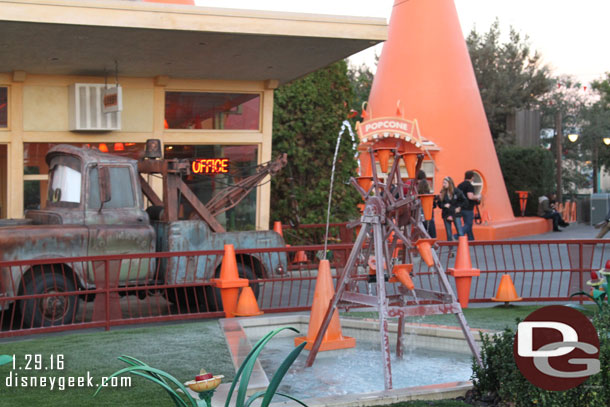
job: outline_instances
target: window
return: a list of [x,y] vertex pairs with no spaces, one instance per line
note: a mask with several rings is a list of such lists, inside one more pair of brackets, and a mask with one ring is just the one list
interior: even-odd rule
[[167,92],[165,96],[165,116],[166,128],[173,129],[224,130],[259,130],[260,112],[260,94],[188,92]]
[[[165,145],[164,158],[176,158],[193,160],[198,159],[227,158],[229,162],[228,167],[228,173],[205,174],[193,174],[186,177],[184,181],[197,196],[202,203],[206,203],[223,189],[238,182],[245,177],[255,174],[257,165],[258,149],[257,145],[230,146],[214,145]],[[217,220],[229,231],[234,230],[254,230],[256,225],[256,187],[235,207],[217,216]],[[185,204],[183,210],[183,216],[187,218],[193,210],[190,205]]]
[[[104,203],[103,209],[132,208],[135,206],[135,199],[133,185],[129,167],[108,167],[110,179],[110,194],[111,198],[109,202]],[[89,193],[88,208],[98,210],[101,205],[99,186],[99,182],[98,167],[93,167],[89,172],[89,176],[90,188]]]
[[78,158],[71,156],[55,156],[49,163],[50,170],[49,177],[49,185],[47,199],[49,206],[70,207],[79,207],[81,200],[81,186],[82,182],[81,171],[81,163]]
[[484,186],[484,182],[483,178],[480,173],[473,169],[474,175],[472,182],[475,192],[473,193],[477,194],[481,194]]
[[[49,167],[46,162],[45,157],[48,151],[60,143],[24,143],[24,210],[31,209],[39,209],[43,208],[47,197]],[[144,156],[144,143],[116,142],[114,143],[97,143],[93,144],[75,143],[63,143],[79,147],[85,147],[94,148],[110,154],[138,159]]]
[[0,87],[0,129],[9,127],[8,126],[8,87]]

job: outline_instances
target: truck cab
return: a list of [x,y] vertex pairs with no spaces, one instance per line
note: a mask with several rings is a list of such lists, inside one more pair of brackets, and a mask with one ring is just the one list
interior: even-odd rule
[[[46,209],[26,211],[25,217],[37,225],[80,225],[84,227],[86,247],[80,250],[78,256],[93,256],[111,254],[127,254],[155,252],[155,230],[151,227],[148,215],[143,208],[143,196],[137,180],[137,160],[102,153],[96,150],[79,148],[67,145],[60,145],[51,149],[46,158],[50,169]],[[94,282],[93,270],[91,265],[85,276],[79,275],[80,285],[85,287]],[[124,282],[135,276],[129,276],[128,264],[121,271],[119,280]]]

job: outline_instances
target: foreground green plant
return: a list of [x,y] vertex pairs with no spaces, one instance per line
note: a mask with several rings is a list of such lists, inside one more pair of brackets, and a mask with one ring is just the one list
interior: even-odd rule
[[508,328],[499,334],[491,335],[482,334],[482,341],[481,358],[484,366],[480,367],[474,362],[472,379],[474,387],[475,398],[496,404],[501,403],[517,407],[550,406],[597,407],[610,405],[610,312],[597,312],[592,319],[600,340],[600,372],[590,377],[581,385],[566,391],[547,391],[533,385],[521,374],[514,360],[513,351],[514,332]]
[[[283,327],[268,333],[256,343],[239,368],[231,385],[225,407],[229,406],[238,381],[239,385],[236,398],[236,407],[249,407],[257,398],[263,398],[261,407],[267,407],[276,394],[286,397],[306,407],[303,402],[291,396],[277,391],[283,378],[307,343],[301,344],[289,353],[278,369],[266,390],[255,393],[246,400],[246,393],[253,368],[258,357],[265,345],[276,335],[280,332],[287,329],[299,333],[297,329],[290,327]],[[107,378],[106,383],[114,377],[126,374],[131,374],[139,376],[151,381],[161,386],[168,394],[177,407],[211,407],[211,400],[215,387],[209,390],[199,392],[199,401],[192,397],[186,387],[177,379],[169,373],[152,367],[132,357],[123,355],[117,359],[131,365],[114,373]],[[102,385],[94,394],[94,398],[103,387]],[[172,388],[173,384],[177,389]]]
[[9,355],[0,355],[0,366],[6,364],[10,363],[13,361],[13,357]]

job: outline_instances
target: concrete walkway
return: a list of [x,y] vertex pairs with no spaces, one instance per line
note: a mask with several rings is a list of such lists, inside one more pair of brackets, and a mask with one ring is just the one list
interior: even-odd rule
[[[586,239],[594,239],[599,231],[599,230],[588,224],[582,223],[571,223],[567,228],[560,228],[562,232],[550,232],[542,234],[517,237],[507,240],[552,240],[575,239],[585,240]],[[610,239],[610,232],[605,237],[606,239]]]

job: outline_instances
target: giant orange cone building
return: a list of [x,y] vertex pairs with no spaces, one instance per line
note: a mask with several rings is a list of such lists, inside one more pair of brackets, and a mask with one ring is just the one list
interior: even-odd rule
[[488,225],[475,226],[476,239],[498,239],[521,235],[547,232],[547,223],[539,218],[523,218],[515,219],[496,155],[477,84],[453,0],[395,0],[389,26],[388,37],[380,57],[369,100],[368,114],[371,118],[394,116],[399,102],[405,117],[416,119],[422,136],[436,144],[441,149],[435,156],[435,163],[438,169],[435,173],[435,189],[438,194],[442,178],[450,175],[456,183],[462,182],[465,170],[474,170],[480,174],[483,180],[484,209],[491,220]]

